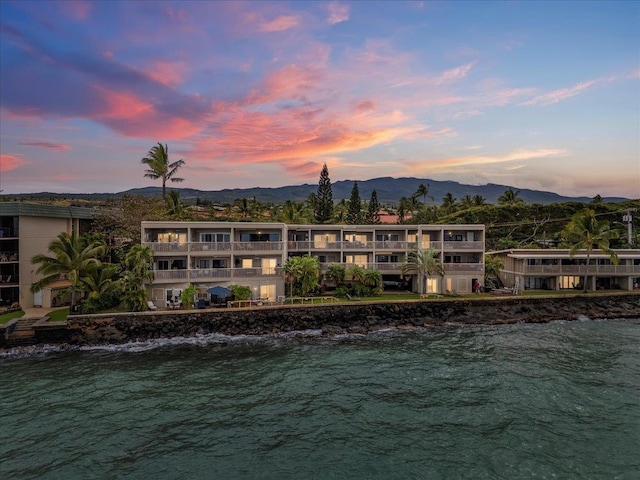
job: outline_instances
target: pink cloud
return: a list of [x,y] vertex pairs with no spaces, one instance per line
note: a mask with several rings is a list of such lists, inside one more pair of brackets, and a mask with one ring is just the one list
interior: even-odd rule
[[4,154],[0,154],[0,172],[6,172],[14,170],[28,163],[19,156],[18,155]]
[[185,63],[177,62],[155,61],[145,72],[150,78],[157,82],[168,86],[175,87],[182,83],[186,69]]
[[28,146],[47,149],[61,151],[66,151],[71,150],[71,146],[62,144],[58,144],[47,142],[30,141],[26,141],[18,144],[24,146]]
[[57,181],[64,181],[62,182],[74,181],[78,179],[79,177],[70,174],[64,173],[61,174],[53,175],[53,179]]
[[594,80],[579,83],[571,87],[554,90],[537,96],[530,100],[519,104],[523,106],[534,106],[536,105],[545,106],[557,103],[564,100],[582,93],[590,88],[598,82]]
[[90,2],[82,0],[76,0],[70,1],[60,2],[59,6],[61,10],[76,20],[86,20],[89,16],[92,7]]
[[203,127],[194,121],[158,111],[154,105],[141,99],[135,94],[131,92],[122,92],[110,90],[98,85],[92,85],[102,105],[102,109],[91,116],[95,119],[107,125],[114,130],[126,136],[141,138],[161,138],[167,140],[181,139],[199,133]]
[[264,23],[260,26],[260,30],[266,32],[276,32],[288,30],[294,28],[298,26],[300,21],[299,17],[295,15],[282,15],[270,21]]
[[329,15],[327,20],[331,25],[347,21],[349,18],[349,14],[350,10],[348,5],[341,4],[337,2],[329,3],[327,7]]
[[446,71],[436,78],[434,83],[437,85],[456,81],[466,77],[473,67],[475,63],[469,63]]

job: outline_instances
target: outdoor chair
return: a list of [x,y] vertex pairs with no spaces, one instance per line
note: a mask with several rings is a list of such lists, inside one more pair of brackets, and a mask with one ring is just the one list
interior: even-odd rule
[[154,301],[149,300],[147,303],[149,310],[156,310],[159,308],[152,302]]

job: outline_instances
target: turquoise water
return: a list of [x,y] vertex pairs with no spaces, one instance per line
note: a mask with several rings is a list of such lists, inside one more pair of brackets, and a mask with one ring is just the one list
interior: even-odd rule
[[244,338],[206,337],[83,351],[48,351],[29,356],[5,355],[0,361],[0,477],[4,479],[482,479],[640,479],[640,319],[431,329],[406,332],[383,332],[366,337],[320,338]]

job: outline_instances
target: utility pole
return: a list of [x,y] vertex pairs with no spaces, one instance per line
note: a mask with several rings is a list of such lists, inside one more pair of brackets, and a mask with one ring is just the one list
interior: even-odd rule
[[623,217],[622,221],[627,224],[627,234],[629,247],[631,247],[632,241],[632,227],[633,221],[631,211],[632,213],[632,209],[628,209],[626,215],[623,215]]

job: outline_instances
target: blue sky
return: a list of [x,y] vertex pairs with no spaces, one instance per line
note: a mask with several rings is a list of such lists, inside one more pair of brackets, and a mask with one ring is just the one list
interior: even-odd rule
[[285,2],[23,1],[0,2],[0,187],[5,193],[54,192],[72,193],[117,192],[160,183],[146,178],[140,160],[158,142],[169,145],[170,161],[184,159],[180,186],[207,190],[316,183],[323,164],[327,163],[332,181],[409,176],[474,184],[494,183],[571,195],[640,197],[640,1],[436,2]]

